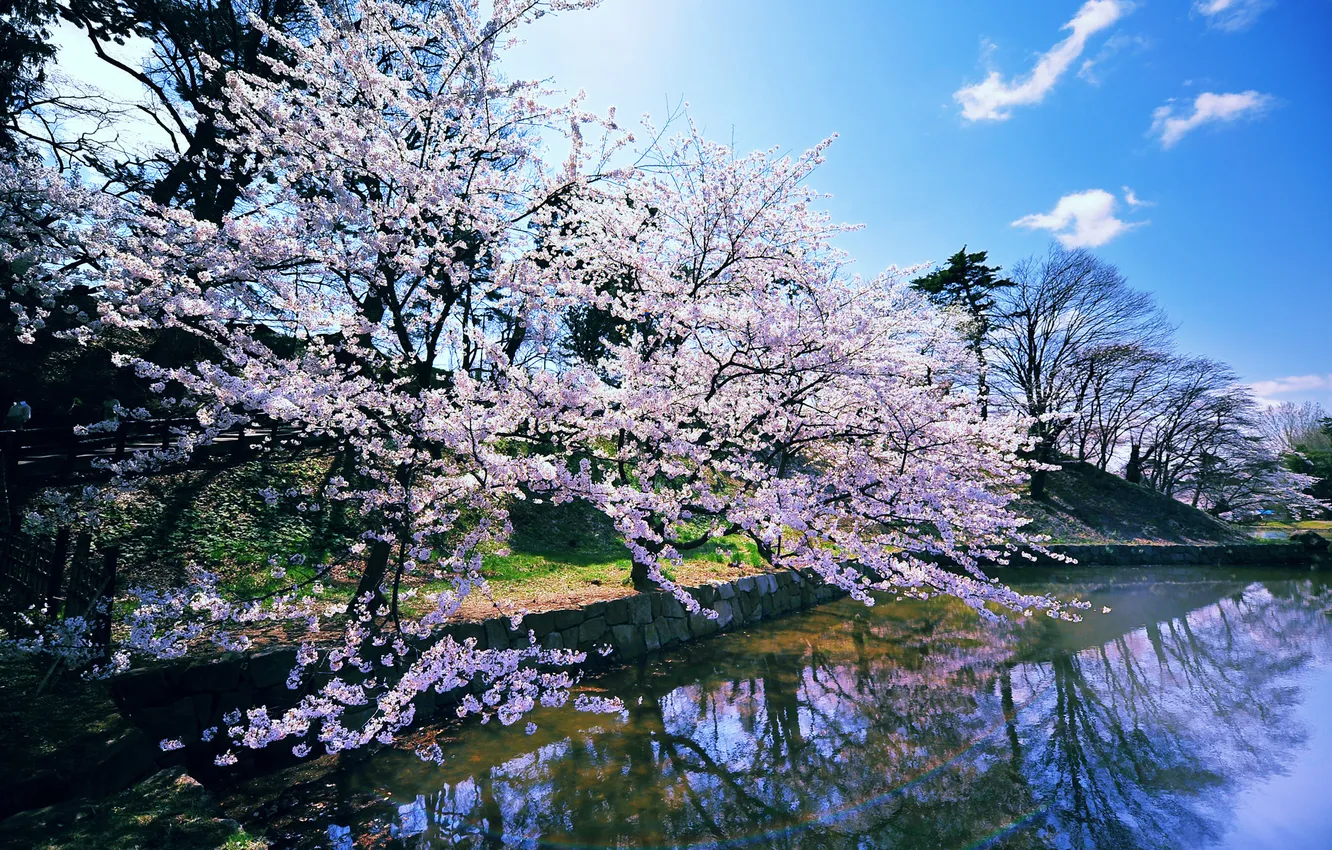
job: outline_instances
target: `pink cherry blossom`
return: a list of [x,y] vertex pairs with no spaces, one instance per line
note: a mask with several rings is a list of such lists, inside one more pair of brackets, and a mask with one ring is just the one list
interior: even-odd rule
[[[235,209],[216,223],[141,197],[108,198],[40,168],[0,170],[0,191],[29,191],[68,226],[31,243],[29,285],[55,301],[77,284],[94,292],[99,312],[70,333],[77,338],[113,329],[191,334],[213,355],[182,365],[125,353],[119,362],[194,418],[169,444],[105,464],[120,488],[249,422],[273,423],[344,452],[357,472],[317,493],[259,491],[264,502],[347,507],[365,526],[345,561],[365,565],[387,551],[384,573],[369,572],[350,607],[322,598],[331,563],[261,601],[230,597],[204,565],[192,566],[188,586],[131,590],[120,657],[176,658],[207,640],[222,649],[245,649],[244,626],[286,620],[309,629],[288,683],[295,691],[314,669],[320,686],[287,710],[259,706],[225,720],[233,749],[290,741],[297,756],[390,741],[416,719],[417,696],[475,685],[456,712],[512,725],[535,707],[569,703],[583,654],[526,644],[485,650],[441,630],[473,593],[491,599],[481,552],[504,543],[513,500],[583,501],[605,514],[623,537],[642,579],[666,588],[689,612],[715,617],[662,572],[706,540],[746,534],[775,569],[802,570],[870,605],[878,589],[916,598],[951,593],[993,617],[986,605],[1069,618],[1086,604],[1023,594],[988,579],[979,566],[1036,546],[1008,506],[1027,472],[1019,459],[1027,424],[1016,417],[980,417],[966,378],[972,362],[953,320],[923,301],[897,269],[867,279],[849,275],[832,239],[846,228],[831,222],[808,184],[833,140],[796,155],[739,152],[707,140],[686,117],[673,135],[647,124],[639,142],[614,119],[497,72],[496,55],[535,18],[591,2],[496,0],[489,21],[469,2],[424,18],[416,7],[368,0],[346,10],[310,6],[311,28],[298,37],[269,28],[264,36],[283,47],[268,78],[234,72],[224,78],[229,154],[258,164]],[[425,615],[409,619],[398,605],[403,576],[447,577]],[[347,613],[347,624],[335,646],[313,641],[322,619]],[[618,699],[577,694],[579,711],[622,712]],[[298,558],[276,551],[266,574],[283,582]],[[20,335],[40,331],[45,307],[19,315]],[[77,249],[96,259],[61,274],[61,257]],[[3,221],[7,233],[24,233],[29,221]]]

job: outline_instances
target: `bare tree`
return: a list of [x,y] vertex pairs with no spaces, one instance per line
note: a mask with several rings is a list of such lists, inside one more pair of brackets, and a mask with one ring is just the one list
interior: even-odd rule
[[1326,414],[1316,405],[1282,405],[1266,412],[1228,364],[1207,358],[1174,355],[1170,350],[1172,329],[1150,295],[1131,289],[1116,268],[1085,251],[1053,247],[1044,257],[1029,259],[1013,268],[1013,286],[1000,290],[987,343],[995,397],[1030,419],[1031,496],[1044,496],[1048,468],[1064,455],[1106,470],[1123,462],[1125,477],[1229,520],[1277,508],[1294,512],[1318,507],[1305,492],[1309,477],[1291,473],[1281,457],[1312,439],[1327,439],[1319,427]]
[[1076,417],[1065,432],[1061,448],[1063,452],[1105,471],[1115,459],[1121,457],[1133,431],[1148,421],[1154,414],[1163,395],[1169,386],[1168,377],[1172,357],[1169,353],[1134,343],[1106,348],[1086,359],[1086,370],[1083,376],[1086,386],[1078,395],[1083,399]]
[[[223,96],[225,75],[235,70],[262,77],[271,75],[271,63],[285,52],[280,38],[272,38],[270,31],[298,37],[312,31],[308,6],[299,0],[241,0],[221,4],[199,0],[29,0],[22,24],[29,30],[45,33],[58,17],[79,30],[97,61],[99,78],[136,83],[142,90],[136,102],[121,102],[89,85],[47,82],[43,72],[55,51],[32,54],[24,96],[0,112],[0,136],[34,149],[62,167],[84,167],[106,179],[106,190],[121,195],[138,194],[156,203],[180,205],[202,220],[218,222],[235,207],[258,168],[255,155],[240,155],[228,146],[234,119]],[[142,57],[129,60],[118,47],[131,38]],[[338,3],[320,2],[315,5],[337,7]]]
[[1309,477],[1290,472],[1261,426],[1265,415],[1254,396],[1227,364],[1205,358],[1173,358],[1168,364],[1165,387],[1153,409],[1133,433],[1126,477],[1225,519],[1240,519],[1269,510],[1284,510],[1296,513],[1319,508],[1317,502],[1302,492],[1310,483]]
[[1322,424],[1329,416],[1320,404],[1313,402],[1298,403],[1284,402],[1265,409],[1258,420],[1258,426],[1262,434],[1275,451],[1283,454],[1298,451],[1297,446],[1311,446],[1318,450],[1332,449],[1332,442],[1322,430]]
[[1204,453],[1235,437],[1239,430],[1252,426],[1255,410],[1253,399],[1242,392],[1238,376],[1227,364],[1203,357],[1177,357],[1166,363],[1165,387],[1157,403],[1131,435],[1131,449],[1124,477],[1135,483],[1143,483],[1167,495],[1174,496],[1181,483],[1197,472]]
[[[1025,260],[1014,268],[1014,285],[1002,291],[999,310],[991,331],[992,378],[996,395],[1032,419],[1030,459],[1041,465],[1055,461],[1060,438],[1075,419],[1090,390],[1089,372],[1112,351],[1130,345],[1147,350],[1162,347],[1171,332],[1165,316],[1150,295],[1130,288],[1116,267],[1083,250],[1067,250],[1054,245],[1044,257]],[[1038,467],[1032,471],[1031,493],[1036,499],[1044,496],[1046,472]]]

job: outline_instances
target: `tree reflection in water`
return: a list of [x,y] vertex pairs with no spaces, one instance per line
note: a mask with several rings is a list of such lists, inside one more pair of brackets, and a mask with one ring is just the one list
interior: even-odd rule
[[[606,718],[553,710],[537,715],[538,732],[472,726],[460,732],[442,768],[390,751],[336,774],[327,808],[315,810],[304,796],[286,821],[291,846],[404,847],[669,847],[673,846],[1105,848],[1207,847],[1223,834],[1237,792],[1280,769],[1305,739],[1292,717],[1301,672],[1332,658],[1331,600],[1324,584],[1307,580],[1209,580],[1176,571],[1124,581],[1121,574],[1090,589],[1092,597],[1116,612],[1081,624],[1039,623],[1016,629],[996,626],[949,602],[885,604],[858,611],[850,602],[693,647],[678,658],[660,659],[612,677],[604,686],[628,697],[625,716]],[[260,820],[276,811],[237,794],[232,805]]]

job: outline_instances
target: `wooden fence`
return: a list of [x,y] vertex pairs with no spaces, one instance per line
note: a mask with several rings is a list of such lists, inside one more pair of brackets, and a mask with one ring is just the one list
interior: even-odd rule
[[59,594],[63,576],[63,566],[57,568],[66,558],[56,556],[62,541],[68,547],[68,529],[63,529],[54,546],[20,535],[10,534],[0,531],[0,590],[6,601],[6,609],[23,610],[31,606],[47,606]]
[[176,435],[174,429],[188,425],[193,421],[188,419],[153,419],[149,420],[121,420],[114,431],[94,431],[90,433],[76,433],[72,427],[55,427],[14,430],[0,430],[0,452],[4,452],[11,470],[16,470],[20,464],[39,460],[58,467],[74,468],[81,460],[89,460],[95,457],[117,460],[123,459],[130,448],[168,447]]
[[8,629],[22,628],[19,616],[35,606],[48,618],[83,616],[97,619],[91,637],[94,644],[105,648],[110,643],[111,603],[114,597],[118,551],[118,547],[110,547],[99,553],[92,550],[90,536],[85,532],[75,535],[72,544],[69,527],[61,527],[50,544],[27,535],[0,532],[0,618]]

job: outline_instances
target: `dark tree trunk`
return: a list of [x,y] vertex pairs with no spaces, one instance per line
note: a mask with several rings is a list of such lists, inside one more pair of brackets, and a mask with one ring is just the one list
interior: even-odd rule
[[1125,471],[1125,478],[1128,482],[1138,484],[1142,482],[1142,466],[1141,449],[1140,445],[1136,443],[1132,443],[1129,457]]
[[653,590],[657,589],[657,584],[648,576],[648,566],[639,562],[635,559],[632,563],[631,574],[631,583],[636,590],[645,591]]
[[372,594],[367,607],[372,616],[383,602],[381,587],[386,576],[391,547],[385,541],[376,541],[371,544],[364,571],[358,584],[352,606],[353,611],[362,604],[361,601],[367,593]]
[[1032,499],[1041,500],[1045,499],[1047,488],[1048,472],[1043,469],[1038,469],[1031,472],[1030,489],[1030,495]]
[[977,350],[979,365],[977,377],[977,394],[979,402],[979,410],[981,421],[988,420],[989,392],[987,372],[983,351]]
[[[1048,480],[1048,471],[1044,469],[1033,469],[1031,473],[1030,488],[1030,497],[1037,500],[1045,499]],[[1054,460],[1055,452],[1052,441],[1047,438],[1041,438],[1032,453],[1031,458],[1034,462],[1044,465],[1049,464]]]

